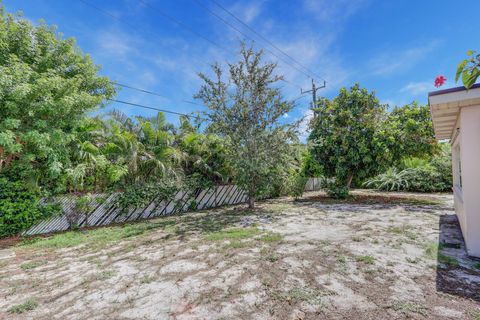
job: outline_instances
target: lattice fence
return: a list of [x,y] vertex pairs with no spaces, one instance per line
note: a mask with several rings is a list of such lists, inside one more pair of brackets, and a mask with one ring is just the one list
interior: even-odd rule
[[322,179],[320,178],[309,178],[305,186],[305,191],[317,191],[321,189],[322,187]]
[[[87,213],[79,217],[78,228],[90,226],[103,226],[115,223],[134,221],[175,214],[191,210],[193,203],[198,210],[219,207],[219,206],[243,203],[247,200],[246,193],[236,186],[231,185],[213,187],[205,190],[199,190],[194,193],[182,191],[177,192],[174,198],[168,201],[153,201],[145,207],[141,208],[126,210],[117,206],[116,200],[120,193],[109,194],[96,194],[92,196],[92,200],[88,207],[92,209]],[[26,235],[32,235],[49,233],[67,230],[70,226],[66,215],[65,214],[42,221],[23,233]],[[71,212],[75,205],[75,196],[64,196],[56,199],[64,212]]]

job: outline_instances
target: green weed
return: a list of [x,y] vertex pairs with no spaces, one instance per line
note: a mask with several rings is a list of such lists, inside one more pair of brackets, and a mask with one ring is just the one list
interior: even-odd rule
[[422,305],[411,302],[407,302],[395,301],[391,306],[392,309],[396,311],[400,312],[404,314],[412,313],[416,313],[424,316],[428,316],[427,315],[428,308]]
[[365,256],[357,256],[356,259],[357,262],[362,262],[366,264],[374,264],[375,260],[376,259],[372,256],[368,255],[363,255]]
[[220,231],[207,234],[205,238],[210,241],[220,241],[236,239],[245,239],[253,237],[259,234],[260,230],[256,228],[231,228],[233,229],[222,230]]
[[145,222],[126,225],[102,228],[91,230],[75,231],[71,231],[45,238],[35,238],[26,240],[20,244],[21,247],[30,248],[39,248],[54,249],[78,246],[84,244],[91,248],[99,249],[110,243],[115,242],[143,234],[153,229],[168,226],[175,221],[166,221],[164,222]]
[[43,261],[33,261],[31,262],[23,263],[20,267],[21,269],[27,271],[25,270],[30,270],[42,265],[43,265],[47,262]]
[[459,264],[458,260],[452,257],[445,255],[441,253],[439,253],[438,256],[438,261],[441,263],[445,264],[449,266],[454,267],[458,266]]
[[283,236],[281,234],[275,233],[269,233],[266,235],[262,236],[259,240],[266,243],[273,243],[280,242],[283,240]]
[[21,314],[35,309],[38,305],[38,303],[33,299],[29,299],[24,302],[25,303],[18,304],[13,306],[8,309],[8,312],[17,314]]

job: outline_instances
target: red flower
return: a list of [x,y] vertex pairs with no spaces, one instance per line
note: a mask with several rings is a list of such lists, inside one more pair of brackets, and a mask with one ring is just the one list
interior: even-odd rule
[[440,75],[436,77],[435,80],[434,84],[437,88],[442,86],[445,82],[447,79],[442,75]]

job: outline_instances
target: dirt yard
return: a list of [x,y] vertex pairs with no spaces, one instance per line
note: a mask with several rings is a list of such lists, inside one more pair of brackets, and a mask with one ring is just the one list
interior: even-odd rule
[[300,201],[284,198],[262,202],[255,212],[247,211],[243,206],[231,207],[128,225],[78,232],[70,232],[46,238],[26,241],[0,250],[0,319],[480,319],[480,260],[467,259],[457,221],[452,210],[452,197],[448,195],[383,194],[370,191],[355,191],[355,198],[339,202],[327,198],[321,193],[308,193]]

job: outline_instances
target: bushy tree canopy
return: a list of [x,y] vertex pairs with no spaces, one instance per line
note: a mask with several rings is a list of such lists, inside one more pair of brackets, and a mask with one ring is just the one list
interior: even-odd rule
[[438,151],[438,145],[435,138],[429,107],[426,105],[420,105],[415,102],[401,107],[395,107],[389,114],[385,124],[387,133],[395,139],[389,139],[390,143],[389,148],[393,156],[393,160],[397,162],[401,161],[405,157],[422,157],[429,156]]
[[335,177],[335,186],[331,186],[332,195],[342,196],[346,194],[354,176],[365,178],[375,174],[391,157],[385,139],[383,123],[386,116],[385,106],[381,105],[373,92],[369,92],[357,84],[348,90],[342,87],[338,96],[331,100],[321,99],[315,109],[315,116],[311,122],[311,132],[308,140],[312,147],[311,152],[314,159],[323,166],[324,172],[327,177]]
[[229,64],[227,75],[229,79],[224,79],[224,73],[218,64],[213,65],[213,71],[215,76],[212,80],[204,74],[199,74],[204,83],[196,97],[202,100],[209,109],[208,115],[211,121],[210,129],[226,139],[228,144],[229,158],[232,165],[236,183],[245,189],[250,199],[250,207],[254,206],[255,199],[265,194],[275,176],[274,169],[284,167],[289,154],[289,142],[293,137],[287,126],[279,124],[281,117],[292,109],[293,103],[285,101],[282,96],[280,89],[274,85],[283,78],[275,74],[276,63],[262,63],[263,52],[254,52],[252,48],[248,48],[242,45],[240,61],[234,64]]
[[94,65],[89,56],[80,52],[73,39],[62,39],[55,29],[43,23],[35,27],[25,19],[7,14],[0,7],[0,171],[9,170],[23,176],[24,179],[31,178],[37,181],[41,180],[45,183],[59,178],[69,162],[68,146],[74,138],[72,132],[87,112],[97,107],[114,94],[114,90],[106,77],[98,76],[98,67]]
[[331,100],[321,99],[315,110],[316,117],[311,121],[311,133],[309,137],[310,149],[313,158],[323,167],[325,175],[330,178],[336,178],[330,188],[331,195],[344,196],[348,194],[348,189],[353,179],[360,182],[375,175],[391,166],[401,163],[406,157],[429,157],[435,154],[439,148],[434,136],[432,123],[428,106],[422,106],[414,103],[400,107],[395,107],[389,114],[385,106],[380,104],[374,93],[361,88],[357,83],[349,90],[342,88],[338,96]]

